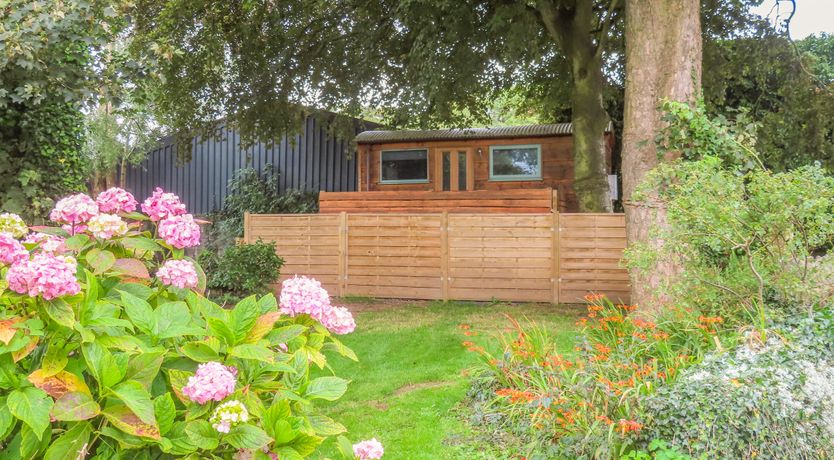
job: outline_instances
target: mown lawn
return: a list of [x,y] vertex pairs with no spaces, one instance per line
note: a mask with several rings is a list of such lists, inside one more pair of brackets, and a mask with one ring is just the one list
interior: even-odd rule
[[[348,308],[360,310],[355,313],[357,328],[355,332],[344,337],[343,341],[355,351],[360,362],[332,357],[330,364],[337,375],[353,381],[344,397],[326,408],[328,415],[347,426],[352,441],[377,437],[385,447],[385,460],[497,458],[501,456],[467,422],[465,404],[459,404],[465,397],[469,387],[468,372],[478,360],[478,355],[466,350],[461,342],[470,341],[493,350],[496,343],[495,336],[510,325],[504,313],[523,321],[527,319],[550,325],[552,333],[559,338],[565,351],[572,350],[574,337],[574,322],[582,312],[578,308],[561,306],[423,302],[389,302],[366,300],[360,303],[347,302]],[[461,324],[468,325],[472,335],[465,335]]]

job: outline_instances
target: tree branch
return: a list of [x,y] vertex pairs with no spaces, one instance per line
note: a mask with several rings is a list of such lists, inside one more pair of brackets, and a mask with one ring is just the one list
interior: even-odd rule
[[613,22],[612,20],[618,5],[618,0],[611,0],[606,16],[603,19],[602,25],[599,32],[599,37],[596,51],[595,52],[595,57],[600,58],[602,57],[603,50],[605,47]]

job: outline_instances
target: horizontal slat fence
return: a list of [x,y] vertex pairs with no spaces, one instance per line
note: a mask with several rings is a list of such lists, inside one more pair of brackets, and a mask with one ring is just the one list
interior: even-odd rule
[[612,299],[627,302],[629,295],[628,272],[620,266],[625,240],[624,216],[620,214],[592,214],[540,213],[536,214],[388,213],[342,213],[335,214],[246,215],[244,242],[275,241],[278,252],[285,260],[281,279],[298,274],[316,277],[333,294],[393,298],[521,301],[563,303],[577,303],[589,292],[604,293]]

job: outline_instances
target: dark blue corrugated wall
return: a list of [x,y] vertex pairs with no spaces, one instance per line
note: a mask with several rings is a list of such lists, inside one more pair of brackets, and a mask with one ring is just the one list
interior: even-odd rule
[[270,163],[280,171],[279,190],[298,189],[311,192],[324,191],[356,191],[356,159],[350,154],[347,142],[328,134],[324,126],[313,117],[307,117],[302,134],[296,135],[293,140],[285,137],[271,147],[259,143],[244,150],[239,147],[239,137],[236,132],[221,126],[219,138],[202,141],[195,139],[190,162],[179,165],[176,156],[176,147],[171,138],[158,149],[151,152],[143,163],[128,169],[126,188],[133,193],[140,202],[150,195],[155,187],[176,193],[192,213],[203,214],[221,207],[226,195],[227,184],[237,170],[248,166],[262,171]]

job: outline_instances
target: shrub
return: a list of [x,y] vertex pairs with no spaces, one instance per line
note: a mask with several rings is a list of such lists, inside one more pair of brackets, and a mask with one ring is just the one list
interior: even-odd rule
[[662,165],[650,173],[635,195],[636,200],[655,198],[666,205],[668,226],[654,231],[653,238],[665,241],[661,251],[649,245],[632,245],[627,254],[630,267],[640,270],[652,270],[660,261],[671,261],[682,269],[673,284],[666,287],[666,293],[673,304],[711,309],[711,315],[719,315],[736,324],[748,324],[753,316],[761,328],[761,309],[781,307],[781,313],[809,312],[827,302],[834,294],[834,257],[824,255],[834,240],[834,180],[817,164],[775,174],[761,167],[748,135],[707,118],[697,110],[693,111],[683,104],[672,104],[673,109],[667,119],[670,125],[663,139],[665,148],[681,151],[691,160]]
[[216,221],[216,230],[227,239],[243,236],[243,217],[245,212],[265,214],[288,213],[315,213],[318,209],[318,196],[314,193],[308,193],[297,190],[287,190],[283,194],[279,193],[278,178],[280,173],[271,165],[266,165],[263,174],[252,168],[245,168],[238,170],[228,184],[228,194],[220,211],[215,213]]
[[[171,241],[155,237],[155,227],[175,217],[197,233],[177,196],[160,191],[142,204],[142,213],[134,212],[137,203],[126,191],[112,190],[97,202],[81,194],[60,201],[50,217],[66,227],[42,227],[21,241],[9,233],[0,233],[0,271],[7,283],[0,296],[0,437],[6,454],[16,458],[255,458],[303,458],[312,455],[325,438],[344,432],[344,426],[317,412],[315,400],[339,400],[349,382],[333,375],[311,379],[310,366],[326,367],[326,350],[357,359],[333,334],[352,330],[353,320],[345,309],[331,306],[326,292],[316,282],[305,282],[301,293],[294,287],[292,302],[279,305],[273,295],[247,297],[227,311],[201,295],[206,283],[199,266]],[[114,216],[98,220],[97,237],[90,234],[86,223],[109,208]],[[20,221],[8,216],[2,222],[19,234]],[[347,459],[355,457],[346,438],[339,438]],[[317,298],[315,309],[303,303],[305,298]]]
[[265,294],[269,292],[271,284],[276,282],[280,274],[280,269],[285,261],[276,254],[275,242],[265,243],[260,241],[252,244],[240,244],[229,247],[220,255],[210,251],[202,251],[198,259],[207,272],[207,286],[212,297],[241,298],[251,294]]
[[796,319],[788,323],[775,326],[766,343],[762,344],[756,340],[745,343],[729,353],[710,355],[701,363],[689,369],[674,385],[661,388],[646,401],[647,425],[643,433],[647,437],[661,437],[677,448],[695,455],[710,458],[772,458],[787,459],[826,458],[834,447],[834,363],[834,318],[831,309],[814,314],[811,318]]

